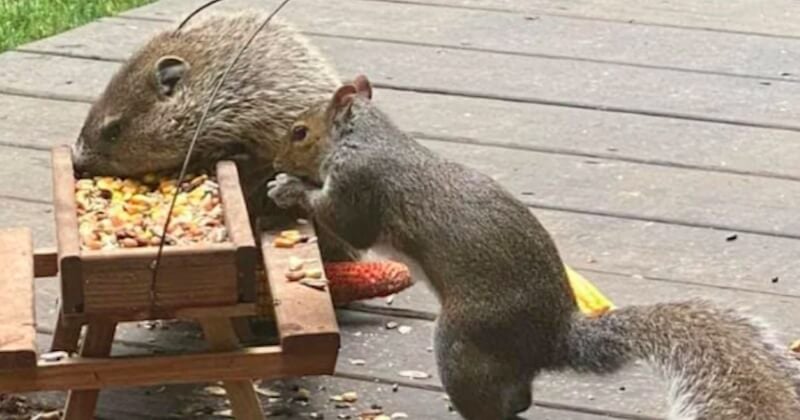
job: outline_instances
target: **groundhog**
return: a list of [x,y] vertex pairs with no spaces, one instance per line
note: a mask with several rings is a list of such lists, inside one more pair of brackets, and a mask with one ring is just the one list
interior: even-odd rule
[[[106,175],[133,177],[153,172],[177,171],[181,166],[203,111],[219,78],[246,40],[266,17],[265,13],[250,11],[233,14],[210,14],[196,18],[180,31],[171,29],[156,35],[137,51],[115,74],[100,97],[92,105],[74,147],[74,160],[77,172]],[[286,21],[275,18],[257,36],[228,75],[210,111],[192,156],[192,168],[211,168],[218,160],[229,159],[237,162],[251,215],[264,213],[276,209],[266,197],[265,183],[273,175],[272,166],[276,143],[301,111],[329,96],[341,82],[331,63]]]

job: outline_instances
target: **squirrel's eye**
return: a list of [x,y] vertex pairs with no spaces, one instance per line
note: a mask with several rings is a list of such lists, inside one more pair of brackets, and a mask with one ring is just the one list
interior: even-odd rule
[[102,127],[101,132],[101,136],[105,141],[110,142],[116,142],[121,132],[121,127],[120,120],[118,119],[109,122]]
[[301,141],[305,139],[308,131],[307,127],[300,125],[296,126],[292,129],[292,141]]

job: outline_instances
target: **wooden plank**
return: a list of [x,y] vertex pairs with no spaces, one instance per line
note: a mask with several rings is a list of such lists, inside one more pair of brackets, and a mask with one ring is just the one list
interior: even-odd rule
[[[182,307],[232,305],[238,302],[237,271],[233,244],[228,243],[165,248],[156,285],[156,307],[169,309]],[[154,308],[150,291],[152,276],[150,265],[156,254],[156,247],[119,250],[82,252],[82,273],[84,308],[86,313],[97,314],[122,314],[134,311],[144,311]]]
[[[41,246],[48,245],[52,247],[55,243],[54,234],[54,224],[52,210],[52,205],[45,203],[32,202],[2,197],[0,200],[0,228],[27,227],[32,230],[34,238],[34,246]],[[39,179],[31,177],[31,182],[35,182]]]
[[[800,337],[799,315],[786,315],[792,306],[797,304],[798,298],[791,296],[778,296],[752,291],[733,289],[724,289],[712,286],[661,281],[633,276],[581,270],[582,274],[594,284],[618,306],[622,306],[682,300],[696,297],[710,299],[718,304],[741,309],[764,320],[774,327],[777,340],[787,344]],[[397,295],[389,306],[385,300],[377,299],[356,304],[354,310],[386,315],[391,315],[432,319],[439,310],[439,304],[425,283],[416,285]],[[344,326],[343,331],[349,331]],[[343,325],[348,324],[342,320]]]
[[31,231],[25,228],[0,229],[0,266],[4,270],[0,279],[0,295],[7,297],[4,303],[0,308],[0,371],[18,368],[29,368],[35,366],[37,360],[36,343],[33,276],[33,256]]
[[58,273],[57,249],[52,247],[48,247],[44,248],[37,248],[34,252],[34,269],[35,277],[49,277],[56,276]]
[[[432,390],[401,386],[395,391],[391,385],[368,381],[322,376],[270,381],[263,381],[259,386],[259,392],[272,397],[260,399],[264,411],[277,418],[310,418],[313,413],[326,419],[346,418],[357,419],[359,413],[369,410],[373,405],[380,406],[386,415],[404,413],[411,419],[425,419],[438,420],[453,419],[454,415],[449,409],[443,393]],[[180,418],[226,419],[228,410],[225,398],[208,393],[205,384],[192,384],[104,391],[97,412],[98,418],[125,420]],[[567,420],[596,420],[616,418],[582,413],[563,408],[547,408],[537,407],[525,414],[534,419]],[[28,396],[29,401],[49,407],[57,407],[63,402],[58,393],[40,394]],[[347,392],[355,392],[359,399],[347,408],[330,399]],[[298,398],[300,389],[309,391],[309,398]]]
[[110,358],[74,358],[57,362],[41,364],[34,370],[20,370],[0,376],[0,392],[20,392],[70,389],[79,390],[146,385],[201,382],[264,378],[277,378],[330,373],[331,362],[320,355],[316,348],[306,348],[290,354],[282,353],[279,346],[266,346],[233,351],[175,355],[118,357]]
[[[261,247],[278,329],[282,348],[288,353],[300,351],[304,348],[312,347],[318,349],[331,365],[331,372],[336,359],[339,346],[339,333],[330,295],[326,287],[322,290],[306,286],[298,282],[289,282],[285,275],[288,270],[290,257],[294,256],[306,261],[306,268],[321,267],[321,257],[316,243],[300,243],[291,248],[277,248],[272,245],[273,240],[279,235],[280,231],[269,231],[261,234]],[[304,235],[315,237],[314,229],[309,223],[285,228],[298,230]],[[323,273],[321,281],[327,281]]]
[[70,320],[65,314],[60,303],[58,307],[52,340],[49,348],[51,352],[60,351],[64,351],[68,353],[76,353],[79,349],[79,341],[83,324],[74,320]]
[[247,208],[239,181],[239,175],[235,163],[228,161],[222,161],[217,166],[217,179],[219,183],[225,223],[227,227],[230,240],[236,248],[235,252],[237,272],[238,296],[238,302],[256,302],[256,270],[260,256],[256,246],[252,228]]
[[[117,323],[105,321],[107,322],[100,322],[90,323],[87,327],[85,338],[81,344],[80,353],[81,357],[88,358],[105,358],[110,354]],[[99,394],[99,389],[104,386],[100,385],[92,389],[76,391],[71,389],[68,394],[64,412],[64,420],[81,420],[93,417],[97,403]]]
[[17,96],[0,95],[0,144],[7,145],[12,144],[44,150],[48,150],[58,144],[71,144],[77,137],[82,123],[89,106],[88,104],[62,101],[50,101],[34,98],[29,98]]
[[507,147],[514,153],[518,150],[536,150],[561,154],[571,154],[588,158],[598,157],[677,167],[794,178],[800,177],[800,167],[796,164],[800,149],[796,132],[655,117],[473,98],[377,89],[373,99],[402,129],[418,133],[423,136]]
[[[257,395],[252,381],[248,380],[239,380],[222,382],[231,404],[234,416],[240,419],[250,419],[255,420],[264,419],[264,415],[261,409]],[[227,318],[207,318],[200,321],[204,332],[205,337],[211,348],[216,351],[229,351],[239,348],[239,341],[234,331],[231,319]]]
[[[444,92],[470,96],[504,98],[516,101],[532,102],[640,114],[727,121],[731,123],[799,128],[797,122],[800,112],[793,99],[800,91],[800,84],[778,81],[766,86],[753,79],[710,74],[703,74],[586,62],[573,62],[535,57],[427,47],[372,41],[357,41],[329,38],[316,38],[315,43],[330,56],[343,75],[365,72],[379,86],[392,86],[407,90]],[[34,94],[81,95],[91,98],[103,89],[107,80],[117,67],[116,63],[16,52],[0,55],[0,67],[9,70],[0,76],[0,91],[17,90]],[[474,68],[492,69],[493,71],[470,71]]]
[[[781,80],[800,80],[800,74],[794,74],[794,69],[800,66],[800,59],[786,53],[800,44],[800,40],[714,32],[569,18],[545,15],[532,20],[516,14],[478,10],[433,7],[404,3],[374,3],[365,8],[363,2],[351,1],[333,3],[322,0],[310,0],[288,4],[281,14],[308,34],[341,37],[373,39],[467,49],[489,50],[517,54],[537,55],[557,59],[607,62],[638,66],[662,67],[704,72],[716,72]],[[176,27],[176,22],[148,21],[108,18],[53,37],[22,46],[21,50],[120,59],[158,30]],[[217,6],[214,11],[240,11],[255,6],[253,1],[227,1]],[[185,1],[169,9],[171,18],[177,19],[189,8]],[[278,1],[258,2],[259,9],[273,7]],[[158,17],[144,12],[131,12],[131,16]],[[120,40],[117,46],[103,41],[109,37]],[[415,25],[403,25],[398,22],[409,22]]]
[[[263,384],[262,388],[281,394],[273,408],[285,407],[289,410],[287,418],[308,418],[311,413],[316,413],[325,419],[348,418],[357,419],[359,414],[378,406],[385,415],[390,416],[399,413],[404,413],[411,419],[422,419],[441,420],[458,418],[450,409],[444,394],[437,391],[401,386],[395,391],[391,383],[370,382],[366,380],[355,380],[344,378],[319,377],[321,378],[298,378]],[[559,420],[593,420],[608,419],[608,417],[571,410],[567,407],[556,408],[535,407],[523,414],[525,418]],[[349,407],[343,406],[337,409],[337,403],[330,398],[353,391],[359,399]],[[310,391],[308,405],[287,403],[292,397],[296,397],[298,387]]]
[[[418,133],[423,136],[502,146],[512,149],[533,150],[593,158],[597,157],[652,164],[796,179],[800,178],[800,170],[794,157],[800,153],[800,143],[793,132],[626,114],[442,95],[436,95],[378,89],[374,99],[403,129]],[[55,132],[78,132],[83,120],[82,116],[70,120],[50,119],[49,115],[58,115],[64,107],[75,104],[30,98],[29,106],[48,116],[46,124],[31,126],[34,113],[27,113],[31,121],[11,118],[0,109],[0,128],[9,138],[26,139],[36,126],[46,126]],[[39,178],[50,164],[44,163],[35,153],[0,147],[2,154],[15,156],[15,165],[3,165],[9,179],[24,165]],[[50,189],[44,181],[30,186],[35,195]],[[475,109],[480,109],[488,118],[476,118]],[[0,95],[0,103],[12,97]],[[44,144],[55,144],[53,137]],[[27,139],[15,144],[28,145]],[[751,159],[756,154],[762,159]]]
[[376,3],[392,2],[401,3],[417,3],[450,7],[461,7],[505,11],[535,17],[542,14],[564,15],[588,19],[611,20],[646,25],[660,25],[721,31],[756,33],[765,35],[794,37],[800,32],[795,5],[791,0],[780,0],[765,2],[742,0],[727,1],[723,0],[705,1],[701,3],[691,0],[664,0],[656,3],[646,0],[593,0],[567,1],[529,0],[522,2],[511,0],[377,0]]

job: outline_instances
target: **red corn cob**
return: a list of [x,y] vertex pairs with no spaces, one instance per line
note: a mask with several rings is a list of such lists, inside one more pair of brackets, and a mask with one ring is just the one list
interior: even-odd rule
[[334,305],[343,305],[354,301],[387,296],[401,291],[413,285],[408,268],[403,264],[390,261],[377,261],[375,262],[347,262],[325,263],[324,268],[326,276],[329,281],[329,287]]

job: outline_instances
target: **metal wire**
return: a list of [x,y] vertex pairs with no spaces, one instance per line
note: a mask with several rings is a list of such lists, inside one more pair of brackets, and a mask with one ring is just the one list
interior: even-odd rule
[[202,5],[189,14],[179,25],[175,30],[174,34],[176,34],[195,16],[207,8],[223,0],[212,0]]
[[[180,189],[186,175],[192,153],[214,101],[216,98],[220,89],[229,73],[255,38],[271,20],[290,0],[283,0],[252,34],[228,65],[214,89],[201,117],[189,147],[181,169],[177,184],[175,193],[172,199],[161,234],[161,238],[156,258],[151,264],[152,276],[150,287],[150,292],[151,306],[155,306],[156,302],[156,291],[157,276],[161,261],[166,240],[166,236]],[[197,10],[201,10],[220,0],[213,0]]]

